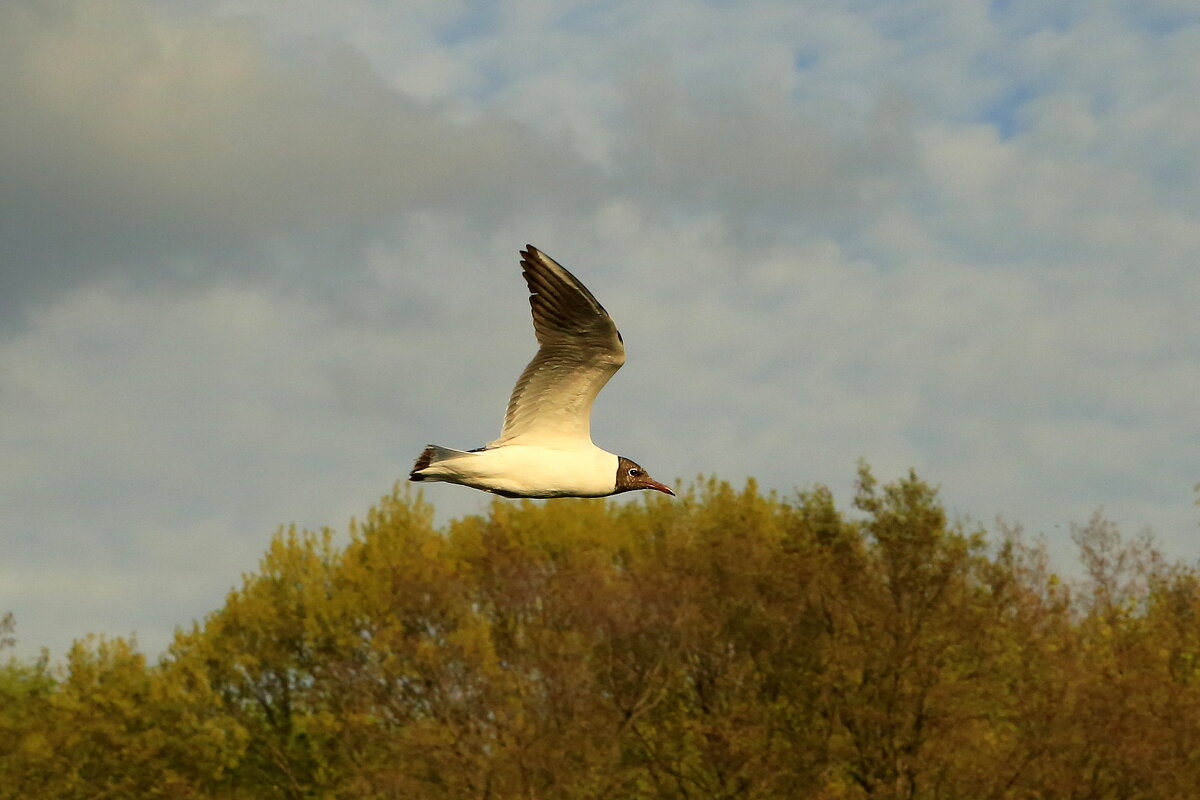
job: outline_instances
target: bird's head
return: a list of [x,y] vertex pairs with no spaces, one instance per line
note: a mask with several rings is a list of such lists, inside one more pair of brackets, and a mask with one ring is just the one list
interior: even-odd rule
[[653,480],[641,466],[629,459],[622,456],[618,459],[614,494],[628,491],[644,489],[653,489],[674,496],[672,489],[665,485]]

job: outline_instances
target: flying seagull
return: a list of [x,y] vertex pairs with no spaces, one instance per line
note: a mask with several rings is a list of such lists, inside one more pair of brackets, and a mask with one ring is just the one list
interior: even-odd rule
[[597,394],[626,360],[623,341],[611,317],[585,286],[566,269],[530,244],[521,254],[524,277],[529,288],[533,322],[540,348],[519,378],[510,397],[500,437],[478,450],[462,451],[429,444],[421,454],[408,477],[413,481],[440,481],[459,484],[507,497],[551,498],[556,497],[600,497],[638,489],[651,489],[674,495],[670,488],[653,480],[639,464],[595,446],[590,436],[590,411]]

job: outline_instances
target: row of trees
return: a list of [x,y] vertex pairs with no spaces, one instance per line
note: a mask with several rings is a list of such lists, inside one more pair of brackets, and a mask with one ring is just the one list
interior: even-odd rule
[[12,661],[0,670],[0,798],[84,798],[915,798],[1165,798],[1196,797],[1200,773],[1200,577],[1195,568],[1163,563],[1146,541],[1126,542],[1099,517],[1075,532],[1088,580],[1069,587],[1048,570],[1043,552],[1010,530],[990,536],[948,521],[934,491],[914,475],[881,487],[864,467],[852,513],[841,513],[824,487],[785,498],[703,481],[679,500],[495,502],[488,512],[435,528],[430,507],[406,492],[388,497],[337,547],[330,533],[280,531],[258,567],[203,623],[179,632],[166,655],[153,666],[126,640],[89,638],[76,644],[62,666]]

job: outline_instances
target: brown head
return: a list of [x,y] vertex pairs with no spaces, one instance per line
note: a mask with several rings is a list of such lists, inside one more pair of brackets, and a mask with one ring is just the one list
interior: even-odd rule
[[630,459],[619,455],[615,484],[614,494],[628,491],[644,489],[653,489],[674,496],[674,492],[668,487],[653,480],[644,469]]

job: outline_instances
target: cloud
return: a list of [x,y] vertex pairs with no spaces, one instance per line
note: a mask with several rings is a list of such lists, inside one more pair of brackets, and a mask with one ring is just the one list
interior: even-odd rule
[[630,85],[625,95],[625,127],[618,158],[630,191],[650,196],[659,204],[671,204],[677,209],[715,210],[731,221],[752,221],[777,227],[786,222],[810,232],[818,223],[836,223],[878,206],[904,169],[911,149],[902,104],[885,101],[875,110],[865,132],[839,136],[795,108],[784,94],[758,87],[733,94],[708,91],[689,94],[663,78],[649,78]]
[[[1194,449],[1183,435],[1200,415],[1196,253],[1200,219],[1194,44],[1200,27],[1182,6],[926,2],[848,7],[696,4],[413,3],[400,8],[365,2],[18,2],[0,11],[0,144],[0,226],[6,242],[0,368],[0,528],[18,532],[6,544],[0,609],[16,611],[25,650],[91,631],[140,632],[149,651],[160,649],[172,627],[211,610],[280,522],[341,526],[402,476],[424,443],[474,447],[495,436],[511,383],[535,348],[514,254],[527,241],[541,246],[586,280],[620,323],[631,358],[597,403],[592,429],[598,444],[633,457],[663,479],[712,473],[784,491],[821,481],[847,499],[855,460],[863,455],[886,477],[915,465],[958,511],[988,523],[996,513],[1052,535],[1102,505],[1125,528],[1155,527],[1171,555],[1195,556]],[[427,489],[443,516],[479,509],[487,497],[440,485]]]
[[147,645],[160,648],[172,625],[185,623],[214,607],[243,570],[251,568],[272,530],[289,521],[316,528],[360,513],[392,484],[418,441],[394,426],[394,419],[431,416],[438,396],[391,384],[392,401],[383,404],[373,387],[402,363],[416,373],[437,359],[417,335],[334,325],[324,309],[259,290],[217,286],[197,293],[115,293],[100,288],[74,292],[0,345],[5,459],[0,466],[4,527],[10,532],[0,577],[0,606],[15,611],[22,628],[58,649],[85,630],[140,630]]
[[43,300],[61,288],[105,278],[150,281],[283,268],[282,264],[255,265],[270,259],[270,242],[303,242],[315,249],[345,255],[404,212],[452,208],[480,220],[503,217],[514,185],[527,192],[523,205],[535,205],[550,186],[569,181],[577,193],[586,193],[586,176],[567,153],[494,114],[461,123],[390,90],[351,47],[319,44],[289,61],[270,52],[255,26],[244,20],[179,17],[137,0],[64,3],[13,2],[0,11],[0,98],[7,122],[0,137],[0,232],[7,244],[0,270],[5,282],[4,304],[10,310],[27,300]]

